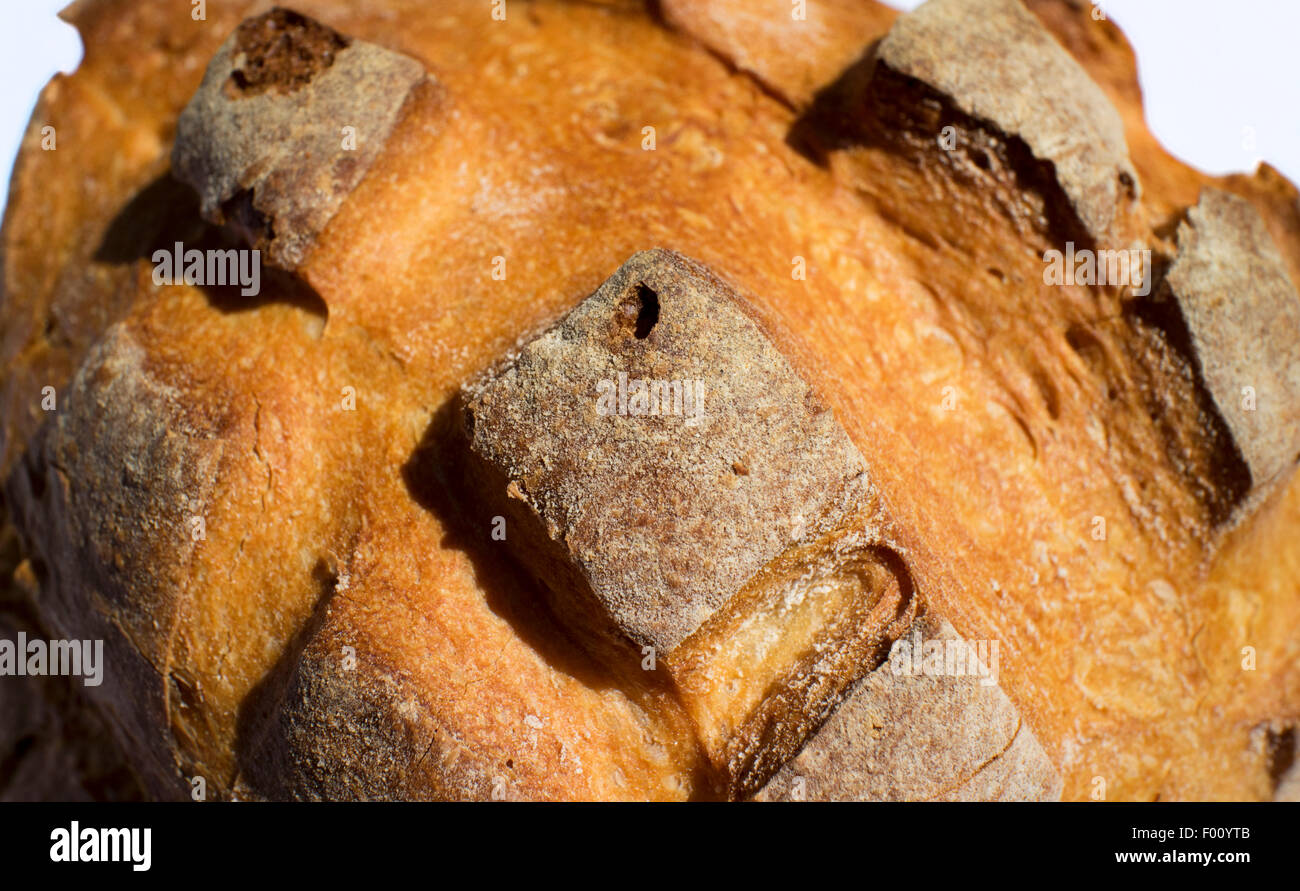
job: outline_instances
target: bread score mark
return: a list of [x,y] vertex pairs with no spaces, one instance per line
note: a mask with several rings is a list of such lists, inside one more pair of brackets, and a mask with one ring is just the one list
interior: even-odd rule
[[[501,507],[519,537],[518,555],[551,588],[614,620],[619,635],[665,657],[779,553],[796,540],[828,531],[870,487],[865,463],[832,414],[772,342],[736,292],[703,267],[678,254],[658,249],[637,254],[550,330],[526,344],[508,363],[466,386],[463,396],[463,439],[488,492],[516,493]],[[591,397],[601,381],[619,381],[622,374],[630,381],[708,381],[709,412],[694,403],[686,425],[670,400],[667,412],[639,414]],[[642,337],[623,305],[647,289],[657,295],[660,315]]]
[[[826,745],[823,725],[847,706],[852,719],[853,686],[872,676],[922,612],[921,598],[864,457],[740,294],[706,267],[670,250],[637,253],[563,319],[465,387],[456,416],[467,471],[464,491],[488,502],[464,507],[507,518],[511,554],[537,578],[556,616],[579,632],[619,639],[604,652],[665,674],[692,721],[722,794],[733,799],[753,795],[805,745]],[[711,409],[689,427],[672,411],[618,410],[616,381],[699,381],[708,376]],[[852,774],[871,753],[856,752],[835,768]],[[1046,758],[1035,758],[1034,775],[1057,777]],[[999,688],[993,688],[1018,730],[1019,716]],[[916,704],[940,714],[948,699]],[[928,794],[950,777],[914,786]],[[593,405],[593,382],[608,401]],[[841,788],[855,790],[861,783],[845,778]]]
[[[957,665],[978,662],[978,654],[941,616],[921,616],[891,653],[889,665],[867,674],[851,686],[841,704],[795,757],[787,761],[755,798],[761,801],[798,800],[1058,800],[1064,786],[1058,772],[1001,687],[986,684],[987,673],[958,671]],[[946,665],[916,672],[912,664],[918,644],[923,651],[953,653],[953,671]]]
[[918,612],[919,602],[904,560],[869,530],[879,525],[861,514],[846,527],[786,549],[743,587],[741,591],[668,657],[669,667],[685,707],[694,719],[703,747],[725,778],[727,797],[742,799],[762,787],[772,774],[810,738],[820,724],[831,714],[852,682],[878,666]]
[[[1116,241],[1141,193],[1137,175],[1130,160],[1121,117],[1104,92],[1020,0],[928,0],[911,13],[900,16],[878,47],[870,91],[888,107],[887,95],[920,83],[944,97],[975,125],[1014,138],[1029,150],[1043,175],[1055,181],[1090,243],[1108,245]],[[957,151],[964,143],[951,135],[938,150]]]
[[[1232,524],[1244,518],[1293,475],[1300,452],[1300,398],[1300,297],[1263,218],[1249,201],[1218,189],[1206,188],[1177,228],[1177,253],[1153,296],[1128,305],[1137,327],[1155,331],[1191,374],[1199,403],[1198,428],[1188,431],[1197,443],[1207,444],[1212,452],[1199,462],[1177,452],[1176,438],[1169,443],[1175,465],[1184,468],[1190,487],[1207,504],[1213,524]],[[1153,417],[1159,422],[1163,410],[1152,404]]]
[[432,99],[438,92],[435,83],[418,60],[373,44],[344,37],[325,25],[288,10],[278,8],[244,21],[213,56],[198,89],[178,119],[172,158],[173,174],[198,192],[203,218],[228,227],[255,248],[266,251],[269,264],[292,272],[304,263],[319,235],[381,155],[394,128],[405,117],[410,103]]

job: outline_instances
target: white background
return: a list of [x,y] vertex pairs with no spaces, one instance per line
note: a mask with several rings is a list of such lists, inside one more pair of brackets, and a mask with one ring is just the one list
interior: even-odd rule
[[[1105,0],[1106,16],[1120,25],[1136,49],[1148,120],[1154,132],[1171,153],[1212,174],[1251,170],[1264,158],[1298,184],[1300,179],[1300,0]],[[81,57],[80,39],[72,27],[55,17],[65,0],[0,0],[0,173],[6,186],[0,194],[2,208],[11,167],[39,91],[55,72],[73,70]],[[179,3],[189,7],[188,0],[136,0],[140,2]],[[893,5],[911,8],[920,0],[897,0]],[[757,4],[783,0],[750,0]]]

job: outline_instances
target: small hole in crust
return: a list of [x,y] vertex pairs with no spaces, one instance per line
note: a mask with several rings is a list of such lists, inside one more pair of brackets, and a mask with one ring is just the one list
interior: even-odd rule
[[1136,184],[1134,178],[1126,171],[1120,171],[1118,178],[1120,185],[1123,189],[1126,196],[1130,201],[1135,200],[1137,196]]
[[633,292],[637,299],[625,300],[621,311],[627,320],[636,312],[636,325],[633,326],[632,332],[639,342],[650,336],[650,332],[659,321],[659,295],[653,288],[643,282],[638,282]]
[[646,339],[658,321],[660,312],[660,304],[658,295],[654,290],[644,283],[638,283],[635,289],[637,301],[637,315],[634,334],[637,339]]
[[44,468],[32,463],[26,463],[26,468],[30,490],[34,499],[39,500],[43,497],[47,489],[47,478]]

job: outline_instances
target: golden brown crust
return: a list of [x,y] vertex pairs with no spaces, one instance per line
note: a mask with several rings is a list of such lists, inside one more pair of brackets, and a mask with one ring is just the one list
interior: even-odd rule
[[[388,797],[683,798],[715,794],[716,779],[679,703],[597,670],[520,583],[422,482],[421,445],[460,385],[579,302],[635,251],[658,245],[686,252],[732,282],[780,329],[872,470],[920,591],[966,638],[1002,641],[1002,686],[1065,779],[1065,798],[1086,799],[1103,777],[1109,799],[1272,797],[1274,779],[1251,731],[1300,721],[1300,490],[1294,480],[1240,526],[1215,537],[1139,394],[1149,362],[1119,323],[1120,294],[1040,284],[1050,233],[1015,226],[981,186],[935,176],[887,145],[836,142],[809,108],[837,65],[853,65],[896,17],[877,3],[845,5],[845,26],[803,32],[775,75],[741,59],[725,63],[693,38],[633,9],[547,2],[516,6],[498,23],[480,2],[358,4],[305,0],[294,7],[345,34],[413,56],[438,78],[447,99],[405,118],[299,270],[310,291],[270,277],[256,301],[196,286],[153,286],[147,257],[157,244],[222,238],[196,220],[194,199],[166,178],[174,125],[212,54],[254,4],[210,4],[206,23],[178,4],[86,0],[71,10],[88,50],[81,69],[46,88],[16,170],[4,229],[3,468],[28,547],[58,571],[51,594],[65,634],[115,638],[125,674],[103,694],[154,795],[184,794],[184,777],[204,774],[211,794]],[[1295,279],[1300,249],[1294,187],[1269,170],[1215,182],[1167,156],[1144,127],[1131,56],[1115,29],[1060,1],[1031,6],[1117,106],[1144,197],[1133,222],[1150,243],[1213,182],[1257,206]],[[38,496],[22,483],[24,460],[49,473],[77,445],[78,475]],[[701,32],[711,26],[681,5],[664,3],[666,23]],[[202,503],[207,538],[190,543],[181,504]],[[112,418],[118,437],[90,447],[77,431]],[[801,153],[787,138],[812,126],[826,154]],[[39,124],[58,127],[59,151],[39,151]],[[39,410],[47,383],[61,394],[57,420]],[[730,3],[715,15],[732,17],[734,43],[750,34]],[[138,460],[139,486],[117,482],[128,456]],[[496,256],[507,258],[504,281],[491,276]]]

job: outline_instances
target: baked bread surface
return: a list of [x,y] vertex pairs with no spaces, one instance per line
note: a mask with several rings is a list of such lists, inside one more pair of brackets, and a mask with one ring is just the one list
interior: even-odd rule
[[[866,457],[919,593],[967,639],[1000,641],[1000,684],[1063,777],[1065,799],[1088,799],[1102,777],[1108,799],[1270,799],[1276,792],[1279,744],[1300,718],[1300,490],[1287,479],[1250,513],[1222,523],[1187,478],[1214,456],[1176,461],[1149,404],[1160,346],[1136,343],[1118,289],[1043,284],[1043,252],[1061,244],[1050,198],[1007,209],[1021,182],[1004,169],[956,170],[923,160],[921,142],[872,130],[851,114],[874,47],[898,15],[872,0],[811,2],[804,27],[774,26],[739,0],[666,0],[648,13],[639,3],[510,3],[503,22],[483,2],[294,2],[297,12],[420,61],[436,87],[413,104],[292,276],[264,267],[261,294],[153,282],[151,255],[174,244],[230,246],[229,235],[202,221],[195,192],[169,175],[175,126],[214,53],[240,21],[270,4],[211,3],[202,22],[183,4],[82,0],[68,10],[87,47],[82,67],[45,88],[15,172],[3,234],[3,456],[7,509],[24,542],[6,600],[33,603],[50,636],[105,638],[112,676],[94,700],[147,795],[181,797],[201,775],[211,797],[682,799],[720,794],[690,717],[671,690],[585,648],[490,533],[492,515],[448,486],[439,428],[462,386],[560,319],[638,251],[662,246],[694,258],[739,291]],[[1173,256],[1180,218],[1208,186],[1241,196],[1258,211],[1292,277],[1300,281],[1300,208],[1295,187],[1265,165],[1253,175],[1208,178],[1167,155],[1145,127],[1132,54],[1117,29],[1075,3],[1028,4],[1117,109],[1142,196],[1123,220],[1122,239]],[[56,126],[58,150],[41,151],[41,125]],[[58,411],[40,409],[44,386],[57,389]]]

